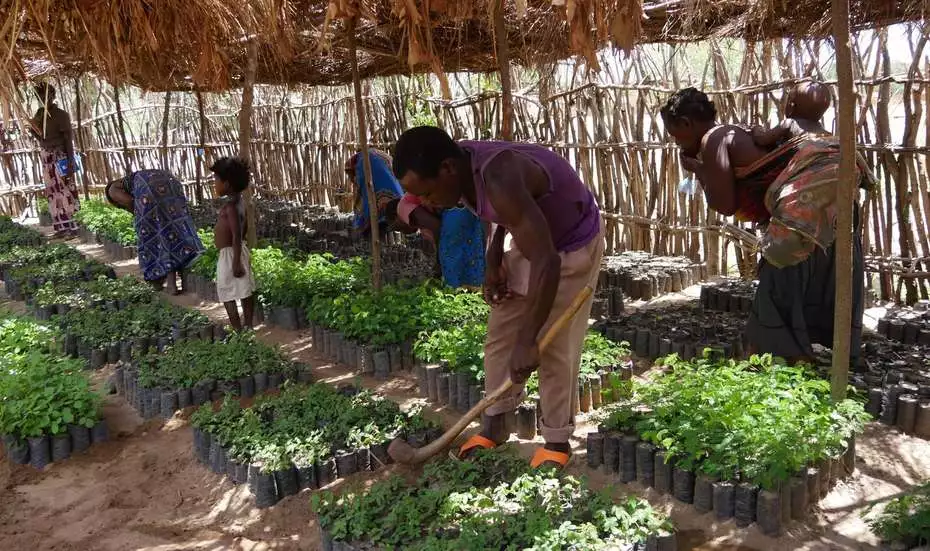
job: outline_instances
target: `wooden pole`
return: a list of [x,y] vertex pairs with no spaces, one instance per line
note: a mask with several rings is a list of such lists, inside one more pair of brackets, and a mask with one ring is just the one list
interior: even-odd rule
[[121,108],[119,89],[119,85],[114,85],[114,98],[120,138],[123,151],[123,162],[125,175],[129,175],[131,171],[130,167],[128,145],[126,137],[124,120]]
[[168,160],[169,132],[169,120],[170,110],[171,92],[167,91],[165,94],[164,109],[162,121],[162,134],[161,147],[162,145],[161,159],[162,169],[166,171],[170,171]]
[[853,219],[853,207],[856,189],[856,157],[855,98],[850,41],[849,0],[832,0],[832,15],[838,82],[838,94],[837,117],[840,146],[839,181],[837,188],[837,208],[835,258],[836,273],[833,354],[831,385],[831,396],[836,403],[846,397],[850,356],[850,337],[852,321],[852,289]]
[[[84,155],[84,145],[82,123],[82,105],[80,89],[81,81],[81,77],[79,76],[74,79],[75,102],[76,100],[77,123],[76,136],[78,144],[78,150],[83,158]],[[85,172],[81,175],[81,179],[85,200],[89,200],[89,191],[87,175],[85,167]],[[74,178],[78,177],[75,173]]]
[[199,118],[199,144],[198,153],[195,159],[196,177],[196,183],[195,194],[199,205],[204,202],[202,180],[203,172],[203,164],[206,159],[206,135],[206,119],[204,111],[202,94],[200,90],[196,88],[195,93],[197,102]]
[[503,139],[509,141],[513,141],[513,104],[510,68],[510,57],[509,44],[504,17],[504,9],[503,0],[496,0],[494,5],[493,18],[496,51],[501,83],[501,135]]
[[[248,58],[242,94],[242,102],[238,117],[239,129],[239,157],[247,162],[251,159],[250,153],[252,133],[251,120],[254,97],[254,85],[258,60],[258,47],[254,40],[249,42],[248,49]],[[254,185],[250,185],[244,192],[243,197],[245,204],[246,216],[248,229],[246,237],[248,246],[253,249],[257,244],[257,236],[256,215],[253,200],[253,193]]]
[[376,291],[381,289],[381,251],[376,196],[374,188],[368,143],[366,114],[362,97],[362,91],[358,65],[356,42],[356,18],[349,19],[348,34],[355,100],[355,105],[358,122],[358,141],[361,146],[361,151],[365,181],[365,192],[367,196],[371,234],[372,272],[372,286]]

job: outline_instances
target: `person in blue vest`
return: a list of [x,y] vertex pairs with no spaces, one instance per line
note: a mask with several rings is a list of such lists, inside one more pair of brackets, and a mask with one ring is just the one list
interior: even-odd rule
[[435,246],[437,254],[437,263],[443,280],[451,287],[460,287],[480,289],[484,281],[486,238],[488,232],[487,224],[483,222],[469,209],[462,207],[439,209],[425,205],[416,195],[406,194],[401,198],[389,204],[386,210],[388,219],[392,224],[391,228],[408,234],[418,231]]
[[[376,208],[379,216],[377,222],[379,231],[382,236],[388,231],[388,225],[384,211],[391,202],[400,198],[403,194],[403,190],[392,172],[391,159],[390,155],[377,149],[369,149],[369,157],[371,164],[372,179],[375,195]],[[354,186],[354,227],[357,233],[362,236],[369,236],[372,225],[370,215],[364,168],[364,160],[360,152],[352,156],[347,162],[345,168],[345,173]]]

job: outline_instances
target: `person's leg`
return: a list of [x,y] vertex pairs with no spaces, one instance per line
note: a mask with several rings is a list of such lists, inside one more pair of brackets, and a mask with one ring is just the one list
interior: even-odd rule
[[[502,303],[491,310],[488,322],[488,330],[484,348],[485,354],[484,362],[485,368],[485,392],[490,393],[510,378],[509,365],[511,352],[515,343],[525,306],[525,298],[516,297]],[[511,437],[507,427],[506,416],[512,413],[524,398],[524,388],[514,386],[506,396],[488,408],[482,417],[481,428],[478,434],[496,445],[506,442]],[[462,458],[468,457],[475,449],[470,449],[460,454]]]
[[[567,327],[558,334],[545,351],[541,353],[539,372],[542,416],[542,435],[546,442],[545,449],[567,455],[571,450],[569,440],[575,428],[574,419],[575,405],[578,399],[578,371],[593,300],[593,294],[585,302]],[[598,235],[589,247],[563,255],[559,289],[551,314],[544,327],[543,333],[566,311],[580,291],[587,285],[595,286],[604,248],[603,235]],[[542,464],[559,463],[546,460]]]
[[228,315],[230,322],[230,324],[235,331],[242,331],[242,324],[240,320],[237,303],[236,301],[228,301],[223,303]]
[[177,283],[177,272],[173,271],[167,273],[166,280],[167,285],[166,289],[168,294],[173,295],[178,295],[179,293]]
[[66,233],[72,237],[77,234],[77,224],[73,218],[80,208],[80,197],[77,188],[74,175],[61,180],[64,209],[66,220],[64,224]]
[[254,295],[250,295],[250,296],[242,300],[243,316],[243,324],[246,329],[252,329],[253,327],[254,308],[255,302]]
[[64,210],[64,203],[61,191],[60,179],[57,174],[54,161],[54,154],[46,159],[44,166],[44,177],[46,188],[46,195],[49,207],[49,212],[53,222],[54,237],[59,237],[63,235],[68,231],[68,227],[65,223],[67,216]]

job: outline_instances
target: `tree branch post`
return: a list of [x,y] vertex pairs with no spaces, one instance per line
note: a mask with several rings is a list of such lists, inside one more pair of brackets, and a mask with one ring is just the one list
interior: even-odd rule
[[[74,79],[74,87],[77,117],[76,137],[78,144],[78,150],[83,157],[84,155],[84,144],[82,122],[82,112],[83,108],[81,94],[80,90],[81,86],[81,77],[79,76]],[[81,179],[85,200],[89,200],[89,186],[87,176],[86,168],[85,166]],[[77,173],[72,176],[77,179]]]
[[166,171],[170,171],[170,168],[168,164],[169,129],[170,102],[171,98],[171,92],[167,91],[165,94],[164,109],[162,121],[161,159],[162,169]]
[[504,16],[504,0],[495,0],[493,14],[493,21],[495,44],[501,84],[501,135],[503,139],[509,141],[513,141],[513,106],[512,87],[510,69],[510,51]]
[[365,191],[368,201],[368,205],[371,235],[372,273],[372,286],[376,291],[381,289],[381,249],[378,220],[377,199],[374,188],[368,142],[366,114],[362,96],[362,91],[358,65],[356,41],[356,18],[351,18],[348,24],[348,36],[354,89],[356,113],[358,122],[358,142],[361,147],[361,152],[365,182]]
[[114,85],[114,97],[117,119],[123,154],[124,175],[128,176],[131,172],[130,167],[128,144],[126,137],[124,120],[122,112],[118,85]]
[[840,147],[839,178],[836,201],[837,216],[836,223],[835,261],[836,266],[834,329],[831,385],[831,396],[835,403],[846,397],[850,356],[850,339],[852,322],[853,222],[853,207],[856,189],[856,163],[855,94],[850,43],[849,0],[832,0],[832,15],[838,82],[838,104],[836,109]]
[[199,116],[199,145],[197,153],[195,157],[196,179],[196,187],[195,192],[198,204],[202,204],[204,200],[202,179],[203,175],[203,164],[206,159],[206,118],[205,114],[202,94],[199,88],[195,90]]
[[[258,60],[258,46],[253,39],[248,45],[248,58],[242,94],[242,102],[238,117],[239,129],[239,157],[248,162],[251,158],[251,143],[252,133],[251,120],[254,98],[254,86]],[[257,244],[257,233],[256,216],[253,198],[254,185],[248,187],[243,195],[248,229],[246,239],[249,247],[254,248]]]

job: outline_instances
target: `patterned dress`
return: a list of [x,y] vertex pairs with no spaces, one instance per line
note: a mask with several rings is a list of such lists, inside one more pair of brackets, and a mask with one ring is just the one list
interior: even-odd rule
[[140,268],[146,281],[157,281],[165,278],[168,273],[186,269],[204,250],[195,226],[187,208],[187,202],[180,182],[165,170],[141,170],[124,179],[125,190],[133,196],[135,226],[139,255]]
[[78,191],[73,177],[64,178],[59,174],[57,166],[60,160],[67,158],[67,154],[63,149],[49,150],[42,149],[42,164],[43,176],[46,187],[46,194],[49,204],[49,211],[53,221],[53,229],[57,232],[75,231],[78,227],[73,219],[75,213],[80,209],[80,201]]

